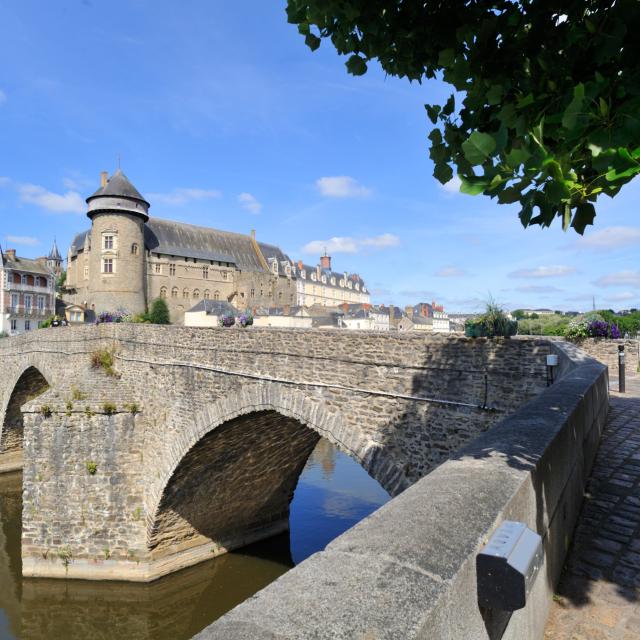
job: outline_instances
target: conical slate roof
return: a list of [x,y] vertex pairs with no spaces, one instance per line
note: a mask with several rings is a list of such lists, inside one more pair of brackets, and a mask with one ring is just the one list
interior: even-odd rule
[[108,180],[105,186],[100,188],[86,200],[88,202],[93,198],[101,196],[125,197],[139,200],[148,204],[147,202],[126,176],[119,168]]
[[58,261],[62,261],[62,258],[59,252],[55,238],[53,244],[48,259]]

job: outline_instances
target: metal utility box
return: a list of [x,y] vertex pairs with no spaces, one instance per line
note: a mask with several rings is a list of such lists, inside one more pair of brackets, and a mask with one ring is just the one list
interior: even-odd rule
[[526,605],[526,600],[536,575],[543,562],[542,538],[521,522],[505,521],[500,525],[487,544],[477,556],[476,561],[478,601],[481,607],[506,611],[512,611],[522,608]]

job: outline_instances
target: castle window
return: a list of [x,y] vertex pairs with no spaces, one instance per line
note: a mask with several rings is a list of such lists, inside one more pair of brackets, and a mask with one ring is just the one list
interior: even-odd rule
[[131,253],[134,255],[138,255],[139,253],[139,247],[137,243],[133,243],[131,246]]
[[220,299],[220,295],[219,291],[215,291],[214,294],[214,300],[218,300]]
[[102,273],[114,273],[115,271],[115,263],[114,259],[110,258],[104,258],[102,261]]
[[281,290],[278,294],[278,299],[281,303],[283,296],[283,294]]
[[200,295],[200,293],[199,289],[195,289],[193,292],[193,298],[195,299],[199,299]]
[[203,272],[203,279],[208,279],[209,275],[209,270],[208,266],[203,266],[202,270]]
[[250,296],[251,298],[255,297],[255,289],[253,288],[251,288],[250,292]]
[[175,263],[170,263],[169,266],[169,275],[171,276],[175,276],[176,274],[176,267]]
[[114,236],[112,235],[104,235],[103,238],[103,249],[106,250],[110,250],[114,249]]
[[189,290],[185,288],[183,291],[183,299],[188,299],[189,297]]
[[223,280],[227,280],[228,274],[226,271],[223,271],[222,274],[222,278]]
[[156,263],[155,266],[155,273],[157,274],[161,274],[162,272],[162,266],[160,263]]
[[21,283],[22,285],[26,285],[28,282],[27,276],[23,274],[21,277]]
[[179,292],[177,287],[173,287],[171,293],[171,297],[173,298],[177,298]]
[[89,267],[90,266],[86,265],[84,267],[84,279],[88,279],[89,277]]
[[208,289],[204,291],[203,298],[206,299],[210,299],[210,292]]
[[167,288],[163,286],[160,290],[160,298],[164,298],[163,299],[167,298]]

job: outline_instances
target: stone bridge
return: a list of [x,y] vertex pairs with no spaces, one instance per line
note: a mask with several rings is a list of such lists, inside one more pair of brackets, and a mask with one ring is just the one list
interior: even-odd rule
[[380,333],[255,329],[197,329],[143,325],[114,324],[43,330],[0,341],[0,471],[23,467],[23,516],[22,555],[24,576],[147,581],[287,529],[289,503],[300,472],[318,439],[323,436],[359,463],[394,497],[499,420],[539,394],[545,387],[545,357],[551,348],[548,342],[531,340],[470,340],[463,338]]

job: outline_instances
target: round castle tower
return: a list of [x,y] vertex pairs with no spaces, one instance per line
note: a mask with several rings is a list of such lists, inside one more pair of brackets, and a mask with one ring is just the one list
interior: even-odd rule
[[122,308],[133,314],[142,313],[146,308],[146,286],[144,226],[148,219],[149,204],[141,195],[119,168],[108,181],[103,171],[101,187],[86,200],[88,207],[87,216],[92,220],[90,260],[89,264],[91,276],[88,289],[89,299],[96,312],[113,311]]

